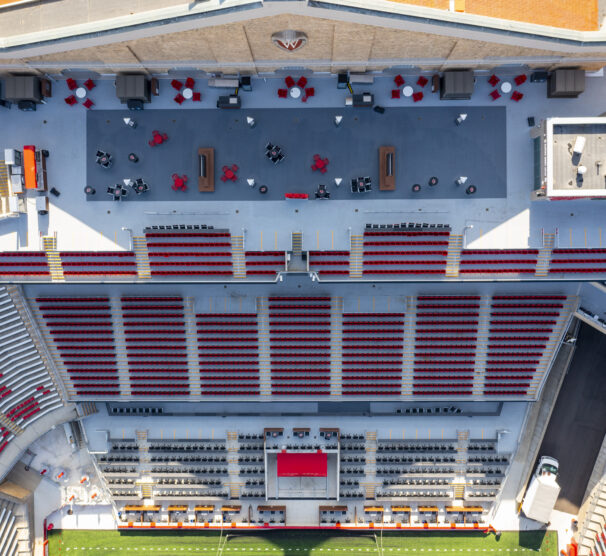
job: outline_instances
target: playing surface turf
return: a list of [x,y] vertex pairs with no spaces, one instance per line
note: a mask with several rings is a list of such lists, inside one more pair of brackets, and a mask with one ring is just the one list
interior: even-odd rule
[[246,555],[258,554],[285,555],[321,555],[337,553],[350,554],[382,554],[430,552],[435,553],[455,553],[482,552],[493,554],[533,554],[557,556],[557,533],[540,531],[522,532],[503,532],[497,540],[493,534],[471,533],[429,532],[425,533],[387,532],[381,536],[380,530],[355,533],[348,531],[272,531],[252,533],[225,531],[222,535],[218,532],[182,531],[117,531],[57,530],[49,534],[49,556],[63,556],[67,553],[94,555],[148,553],[160,555],[191,553]]

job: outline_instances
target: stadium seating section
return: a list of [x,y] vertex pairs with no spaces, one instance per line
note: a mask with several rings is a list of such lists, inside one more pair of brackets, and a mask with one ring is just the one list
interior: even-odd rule
[[250,396],[259,394],[258,333],[256,313],[197,313],[198,341],[201,389],[203,395],[220,396]]
[[121,297],[123,324],[129,372],[131,395],[136,396],[187,396],[190,392],[189,386],[188,357],[185,332],[184,303],[180,297]]

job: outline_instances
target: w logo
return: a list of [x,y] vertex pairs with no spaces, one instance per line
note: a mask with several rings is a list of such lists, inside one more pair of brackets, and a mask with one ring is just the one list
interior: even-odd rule
[[271,38],[272,42],[281,49],[290,52],[295,51],[303,47],[307,42],[307,36],[304,32],[289,30],[274,33]]

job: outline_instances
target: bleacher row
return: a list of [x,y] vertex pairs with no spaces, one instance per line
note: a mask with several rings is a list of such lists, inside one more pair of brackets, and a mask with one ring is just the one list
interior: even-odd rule
[[[229,230],[202,226],[154,226],[144,229],[152,277],[156,278],[181,276],[231,280],[233,275],[231,234]],[[369,225],[364,230],[363,274],[369,277],[382,275],[427,277],[445,274],[451,228],[447,226],[411,225]],[[137,278],[137,266],[134,251],[60,251],[63,273],[67,280],[94,280],[106,276],[132,281]],[[470,277],[529,275],[535,274],[539,249],[464,249],[460,251],[459,274]],[[606,248],[554,248],[552,252],[548,274],[595,277],[595,274],[606,273]],[[51,279],[45,251],[18,251],[14,252],[0,252],[0,279]],[[313,250],[309,253],[309,268],[321,276],[349,276],[350,250]],[[285,251],[254,251],[245,251],[246,276],[259,278],[265,276],[272,281],[277,273],[285,270]]]
[[363,275],[443,275],[445,271],[450,232],[450,228],[442,227],[438,229],[429,228],[413,229],[398,229],[394,228],[372,229],[367,228],[364,232],[363,265]]
[[419,296],[417,301],[416,332],[414,362],[414,381],[413,394],[418,395],[471,395],[473,385],[480,296]]
[[258,333],[256,313],[202,313],[196,315],[197,324],[201,390],[203,395],[222,396],[230,395],[251,396],[259,394]]
[[275,277],[277,273],[285,270],[285,251],[245,251],[246,276],[268,276]]
[[269,317],[272,394],[277,395],[317,396],[330,394],[331,304],[331,297],[269,297]]
[[489,336],[486,358],[484,388],[484,396],[502,396],[523,395],[527,393],[547,347],[548,341],[564,308],[567,297],[563,295],[546,295],[528,296],[493,296],[490,315]]
[[321,276],[327,276],[331,275],[336,276],[347,276],[350,272],[349,267],[350,251],[340,251],[332,250],[330,251],[309,251],[308,256],[310,271],[318,273]]
[[342,395],[400,395],[402,379],[402,359],[404,328],[404,313],[392,312],[381,313],[343,313],[342,354]]
[[50,278],[50,272],[47,259],[45,252],[37,251],[21,251],[19,252],[0,252],[0,277],[13,278],[17,277]]
[[78,396],[111,396],[120,394],[114,339],[114,331],[109,298],[105,297],[40,297],[36,299],[38,310],[44,320],[48,333],[59,355],[65,370]]
[[[20,543],[17,518],[15,511],[16,507],[14,503],[2,500],[0,500],[0,553],[4,556],[16,556],[19,554],[29,553],[30,546],[22,546],[24,551],[21,551],[19,545]],[[24,545],[28,545],[30,543],[24,542]],[[20,525],[24,528],[24,523]]]
[[146,228],[145,233],[152,277],[177,276],[232,277],[232,261],[231,236],[229,230],[204,230],[154,231]]
[[[356,312],[334,313],[331,297],[268,297],[270,392],[278,396],[328,396],[331,391],[331,365],[340,366],[340,376],[335,377],[337,388],[340,377],[341,396],[400,396],[411,387],[403,383],[403,367],[412,365],[412,394],[416,396],[528,396],[536,385],[537,372],[557,326],[561,315],[569,310],[565,295],[543,295],[529,296],[496,295],[491,299],[475,295],[419,295],[415,310],[414,354],[404,362],[404,312]],[[260,394],[259,326],[257,313],[209,312],[196,314],[197,339],[187,335],[183,298],[175,297],[121,297],[121,315],[112,316],[110,299],[102,297],[37,298],[38,311],[78,396],[114,396],[120,393],[116,347],[114,341],[114,322],[122,322],[131,394],[138,396],[189,396],[191,364],[197,353],[200,375],[200,393],[204,396],[256,396]],[[333,319],[341,324],[340,350],[332,354]],[[481,338],[477,335],[483,318]]]
[[[38,419],[50,412],[63,406],[62,401],[56,390],[51,378],[25,326],[17,309],[5,288],[1,287],[0,292],[0,412],[6,419],[22,429],[26,428]],[[8,425],[0,427],[0,454],[15,437],[15,436]]]
[[125,339],[130,381],[131,394],[135,396],[187,396],[190,392],[189,386],[188,359],[185,333],[184,304],[181,297],[142,297],[126,296],[121,298],[122,317]]
[[598,484],[592,489],[588,499],[587,510],[584,515],[581,526],[579,528],[579,554],[593,556],[606,556],[606,477],[602,477]]
[[62,260],[63,273],[65,277],[93,277],[106,275],[115,278],[121,277],[130,278],[137,276],[137,269],[134,252],[130,251],[104,251],[94,252],[64,251],[59,253]]

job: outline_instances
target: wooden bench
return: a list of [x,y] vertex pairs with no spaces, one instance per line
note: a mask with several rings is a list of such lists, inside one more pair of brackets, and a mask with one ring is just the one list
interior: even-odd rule
[[199,148],[198,153],[200,166],[199,167],[199,174],[198,184],[200,192],[214,192],[215,188],[214,169],[214,148]]
[[379,173],[380,177],[379,182],[379,189],[389,191],[395,190],[396,185],[395,182],[395,147],[391,146],[381,146],[379,149]]

